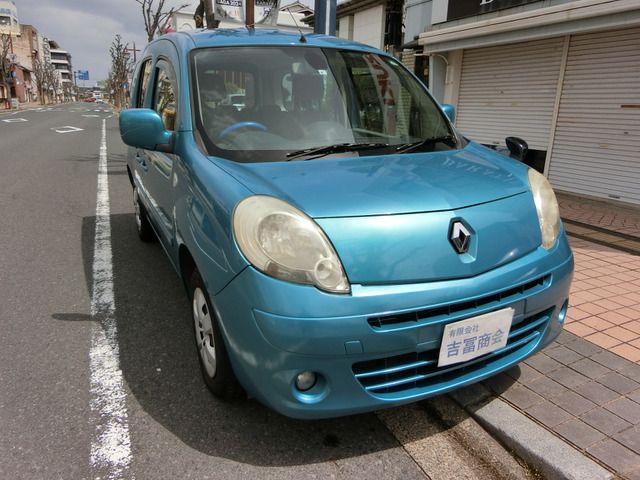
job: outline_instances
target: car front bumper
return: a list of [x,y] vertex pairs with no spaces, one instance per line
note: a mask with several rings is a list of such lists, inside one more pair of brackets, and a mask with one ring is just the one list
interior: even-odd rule
[[[250,267],[244,270],[212,300],[221,321],[233,367],[237,377],[248,393],[280,413],[294,418],[324,418],[363,412],[416,401],[479,381],[511,367],[549,344],[562,330],[573,271],[573,257],[564,232],[551,252],[540,248],[521,258],[499,268],[471,278],[417,284],[368,286],[352,285],[351,295],[327,294],[313,287],[288,283],[267,276]],[[437,360],[445,324],[508,307],[514,308],[514,316],[507,346],[471,361],[438,368]],[[304,371],[317,372],[319,380],[308,392],[300,392],[295,386],[295,376]]]

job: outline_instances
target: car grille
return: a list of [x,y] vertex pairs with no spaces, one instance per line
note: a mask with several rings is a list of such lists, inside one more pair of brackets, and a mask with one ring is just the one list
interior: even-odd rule
[[447,388],[447,382],[454,382],[462,375],[488,373],[502,365],[500,361],[506,357],[530,352],[540,339],[555,309],[551,308],[540,313],[527,317],[511,327],[506,346],[500,349],[477,358],[461,363],[438,368],[439,349],[365,361],[353,364],[352,369],[356,378],[368,393],[379,395],[392,394],[416,388],[423,389],[432,389]]
[[516,287],[470,301],[450,304],[445,306],[398,314],[368,318],[369,325],[375,329],[396,328],[405,326],[406,324],[427,323],[440,320],[446,323],[454,319],[450,317],[463,317],[467,314],[472,315],[478,313],[478,309],[487,308],[493,308],[497,309],[502,305],[515,302],[538,292],[546,287],[550,281],[550,275],[546,275]]

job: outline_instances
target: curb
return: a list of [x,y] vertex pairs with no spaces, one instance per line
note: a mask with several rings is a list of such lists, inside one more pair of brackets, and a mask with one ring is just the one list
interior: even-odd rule
[[522,413],[502,400],[493,396],[486,388],[478,383],[469,387],[450,393],[450,397],[463,408],[479,423],[504,445],[548,479],[582,480],[608,480],[614,478],[613,474],[550,432],[527,417]]

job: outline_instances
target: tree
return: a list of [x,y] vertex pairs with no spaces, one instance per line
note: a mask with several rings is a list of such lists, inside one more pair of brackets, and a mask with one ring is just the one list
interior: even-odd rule
[[110,92],[113,92],[113,102],[117,108],[122,108],[126,102],[126,86],[133,67],[133,62],[131,56],[128,51],[128,44],[123,44],[121,36],[117,33],[110,48],[111,62],[111,69],[109,75],[108,83],[110,88]]
[[38,93],[38,98],[41,105],[45,105],[45,97],[46,87],[45,83],[46,69],[44,63],[38,58],[33,58],[33,68],[32,75],[35,82]]
[[176,12],[178,12],[190,4],[183,4],[178,7],[172,7],[168,10],[164,10],[165,0],[158,0],[157,5],[155,0],[136,0],[141,6],[145,27],[149,42],[151,42],[156,36],[161,34],[166,28],[169,23],[171,15]]
[[11,45],[11,37],[7,34],[0,34],[0,85],[4,86],[5,91],[7,92],[7,96],[10,97],[10,87],[7,80],[10,76],[12,63],[10,55]]

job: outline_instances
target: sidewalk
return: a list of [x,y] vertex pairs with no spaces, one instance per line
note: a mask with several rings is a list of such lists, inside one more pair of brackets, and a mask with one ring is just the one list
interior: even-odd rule
[[[612,474],[627,479],[640,479],[640,208],[558,194],[560,209],[575,257],[576,266],[565,330],[552,345],[520,365],[483,383],[458,395],[453,395],[475,418],[548,478],[606,478]],[[559,438],[565,445],[553,445]],[[561,455],[553,450],[565,448]],[[516,439],[526,431],[525,439]],[[610,471],[598,470],[598,464]],[[509,417],[510,411],[519,415]],[[584,470],[592,472],[585,477]]]

